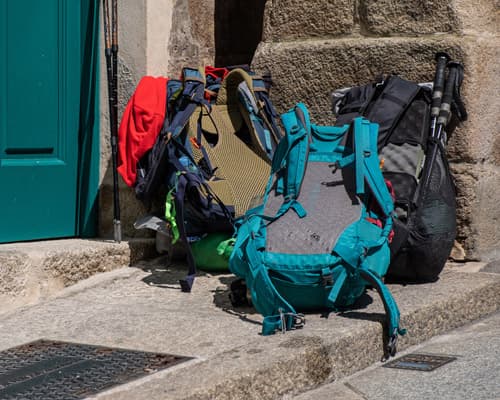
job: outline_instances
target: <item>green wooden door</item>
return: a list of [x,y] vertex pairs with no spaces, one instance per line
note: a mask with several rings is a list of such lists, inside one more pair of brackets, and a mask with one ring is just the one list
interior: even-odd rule
[[85,71],[85,32],[87,15],[81,1],[75,0],[1,0],[0,5],[0,237],[0,242],[7,242],[50,238],[71,237],[79,235],[81,186],[82,162],[80,156],[82,138],[81,125],[82,98],[88,98],[88,80],[88,76],[81,77]]

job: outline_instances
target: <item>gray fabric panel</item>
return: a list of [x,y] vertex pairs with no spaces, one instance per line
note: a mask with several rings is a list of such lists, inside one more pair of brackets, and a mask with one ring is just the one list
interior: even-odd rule
[[[268,251],[295,254],[309,254],[330,253],[339,236],[347,226],[359,219],[361,211],[359,201],[355,195],[355,184],[353,170],[349,168],[345,168],[332,174],[331,163],[308,163],[304,179],[298,200],[307,212],[307,217],[299,218],[294,210],[290,209],[284,216],[268,225],[266,247]],[[268,215],[274,215],[283,202],[283,196],[275,196],[271,194],[264,212]],[[348,190],[344,185],[345,180]]]
[[406,143],[401,145],[390,143],[384,147],[380,153],[380,158],[385,160],[384,163],[384,172],[400,172],[409,174],[415,176],[419,169],[422,161],[423,151],[419,145],[414,145]]

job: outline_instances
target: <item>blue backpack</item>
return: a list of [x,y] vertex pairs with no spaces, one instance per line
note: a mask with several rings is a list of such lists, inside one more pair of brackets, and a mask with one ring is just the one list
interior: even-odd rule
[[399,310],[392,296],[382,280],[390,263],[389,239],[392,229],[393,200],[380,170],[377,148],[378,125],[360,117],[355,119],[352,124],[341,127],[321,126],[311,124],[306,106],[300,104],[281,116],[286,135],[280,142],[273,157],[271,175],[262,202],[236,221],[236,233],[229,263],[230,270],[245,281],[254,307],[264,316],[262,335],[303,327],[305,320],[300,312],[324,309],[336,311],[350,307],[365,291],[367,285],[374,287],[382,298],[387,317],[387,334],[386,355],[395,355],[397,336],[406,333],[399,326]]
[[[182,81],[170,79],[167,84],[167,111],[163,127],[150,151],[140,160],[135,188],[137,198],[149,206],[162,187],[167,189],[165,209],[164,231],[169,227],[174,243],[179,240],[185,245],[188,270],[187,276],[179,281],[183,292],[190,292],[194,282],[197,265],[213,261],[201,252],[216,239],[230,237],[233,232],[233,219],[242,215],[248,208],[253,197],[261,195],[265,187],[273,154],[282,135],[275,120],[278,115],[269,99],[264,79],[247,70],[235,67],[222,79],[215,80],[205,75],[203,69],[183,68]],[[158,217],[153,221],[142,219],[136,223],[136,227],[155,226]]]

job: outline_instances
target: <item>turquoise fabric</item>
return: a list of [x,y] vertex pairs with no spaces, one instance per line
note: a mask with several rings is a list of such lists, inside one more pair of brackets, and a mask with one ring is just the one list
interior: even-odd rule
[[[392,228],[391,216],[394,205],[379,167],[377,148],[378,126],[362,118],[355,119],[352,127],[347,125],[343,127],[317,126],[311,123],[307,109],[302,103],[281,116],[286,135],[279,143],[273,159],[271,176],[261,205],[249,211],[237,222],[234,248],[229,261],[230,270],[236,275],[245,279],[251,294],[253,305],[264,317],[262,334],[266,335],[295,328],[302,325],[304,321],[299,311],[322,309],[336,310],[350,306],[364,293],[367,284],[372,285],[382,297],[387,317],[389,341],[395,341],[396,336],[405,332],[399,325],[399,310],[393,298],[381,279],[386,272],[390,261],[388,238]],[[277,253],[266,250],[266,226],[289,212],[295,212],[301,218],[308,218],[307,211],[298,200],[307,164],[314,162],[327,162],[339,168],[354,168],[356,193],[362,205],[360,219],[346,227],[329,253],[321,254],[291,254]],[[272,188],[283,195],[283,203],[275,215],[264,215],[265,206]],[[346,134],[353,134],[352,149],[341,144]],[[379,216],[366,202],[374,200],[378,203]],[[381,226],[371,223],[369,219],[379,220]]]

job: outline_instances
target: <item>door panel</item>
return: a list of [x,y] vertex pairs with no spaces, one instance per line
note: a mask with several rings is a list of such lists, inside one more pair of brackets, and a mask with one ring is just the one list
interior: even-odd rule
[[0,4],[0,120],[0,242],[76,236],[77,215],[77,174],[80,85],[80,5],[78,1],[55,0],[2,0]]

